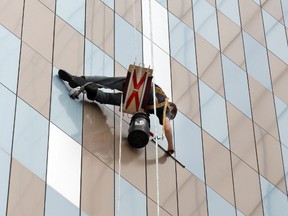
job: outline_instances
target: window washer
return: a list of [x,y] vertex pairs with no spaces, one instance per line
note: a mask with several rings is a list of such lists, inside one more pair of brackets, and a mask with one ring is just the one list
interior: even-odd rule
[[[106,88],[111,88],[109,89],[123,91],[124,85],[125,85],[126,77],[116,77],[94,76],[74,76],[63,70],[61,68],[58,72],[59,77],[64,81],[68,82],[68,83],[71,88],[75,88],[80,87],[84,88],[87,94],[87,97],[89,100],[96,101],[102,104],[108,104],[113,105],[120,106],[121,102],[121,93],[108,93],[100,90],[99,88],[105,87]],[[164,133],[168,143],[168,147],[166,152],[170,155],[174,153],[174,148],[172,134],[172,130],[171,125],[169,120],[174,119],[177,113],[177,108],[175,104],[171,102],[168,102],[166,109],[165,106],[166,96],[162,89],[157,85],[155,83],[156,99],[156,115],[159,119],[159,123],[164,126]],[[151,87],[149,95],[147,109],[144,111],[150,114],[154,114],[154,107],[153,90]],[[164,112],[165,108],[167,111],[164,114]]]

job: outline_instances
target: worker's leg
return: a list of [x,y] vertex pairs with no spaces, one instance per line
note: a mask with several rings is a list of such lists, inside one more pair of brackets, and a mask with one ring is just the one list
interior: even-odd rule
[[61,69],[58,72],[59,77],[63,80],[68,82],[70,87],[73,88],[77,88],[75,87],[81,86],[88,82],[93,82],[99,84],[100,89],[102,87],[109,88],[114,90],[114,89],[122,91],[123,89],[126,78],[127,77],[115,77],[95,76],[75,76]]
[[115,89],[121,91],[123,90],[124,85],[126,78],[127,77],[114,77],[96,76],[83,76],[87,82],[91,82],[99,84],[98,87],[101,88],[101,87],[108,88],[113,90]]
[[104,92],[98,89],[98,85],[96,83],[92,83],[85,86],[85,89],[87,93],[87,97],[89,100],[96,101],[102,104],[118,105],[119,106],[121,102],[121,93],[110,93]]
[[81,86],[85,84],[86,84],[86,80],[82,77],[80,77],[72,75],[69,73],[61,69],[58,72],[58,76],[64,81],[68,82],[68,83],[71,88],[75,88],[79,86]]
[[100,90],[98,90],[97,93],[96,97],[93,99],[102,104],[108,104],[113,105],[120,106],[121,100],[121,93],[107,93]]

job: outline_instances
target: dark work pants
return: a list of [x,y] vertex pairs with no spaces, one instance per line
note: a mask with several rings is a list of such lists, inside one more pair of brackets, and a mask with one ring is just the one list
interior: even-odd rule
[[121,102],[121,94],[123,93],[110,93],[104,92],[101,90],[99,88],[107,88],[109,89],[123,91],[124,84],[126,79],[126,77],[114,77],[96,76],[85,76],[86,81],[88,82],[92,82],[98,84],[98,88],[99,89],[94,91],[97,91],[96,97],[93,99],[102,104],[107,104],[120,106]]

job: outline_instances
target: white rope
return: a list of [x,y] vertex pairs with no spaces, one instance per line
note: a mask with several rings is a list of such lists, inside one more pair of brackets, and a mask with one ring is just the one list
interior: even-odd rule
[[119,146],[118,163],[118,191],[117,208],[117,215],[120,216],[120,210],[121,190],[121,168],[122,150],[122,129],[123,111],[123,93],[121,93],[120,113],[120,125]]
[[133,63],[137,64],[138,49],[137,44],[137,36],[136,32],[137,34],[136,27],[136,19],[135,4],[135,0],[132,0],[133,4],[133,22],[134,38],[134,54],[135,58],[134,60],[135,62]]
[[[156,188],[157,192],[156,194],[157,212],[157,216],[161,215],[160,214],[160,196],[159,175],[159,170],[158,151],[158,141],[157,136],[158,138],[157,122],[156,118],[154,119],[155,137],[156,137],[155,142],[155,147],[156,169]],[[154,68],[154,61],[153,42],[153,38],[152,19],[152,13],[151,0],[149,0],[149,13],[150,31],[150,39],[151,57],[151,67]],[[155,83],[155,79],[154,77],[153,88],[154,113],[156,116],[156,98]],[[155,75],[155,72],[154,73]]]

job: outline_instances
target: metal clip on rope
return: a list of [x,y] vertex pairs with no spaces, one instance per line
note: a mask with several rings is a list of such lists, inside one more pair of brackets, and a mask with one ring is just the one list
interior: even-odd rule
[[73,99],[79,99],[79,95],[82,93],[85,94],[86,92],[85,87],[90,84],[92,84],[92,82],[89,82],[87,83],[82,86],[77,90],[70,94],[70,97]]

